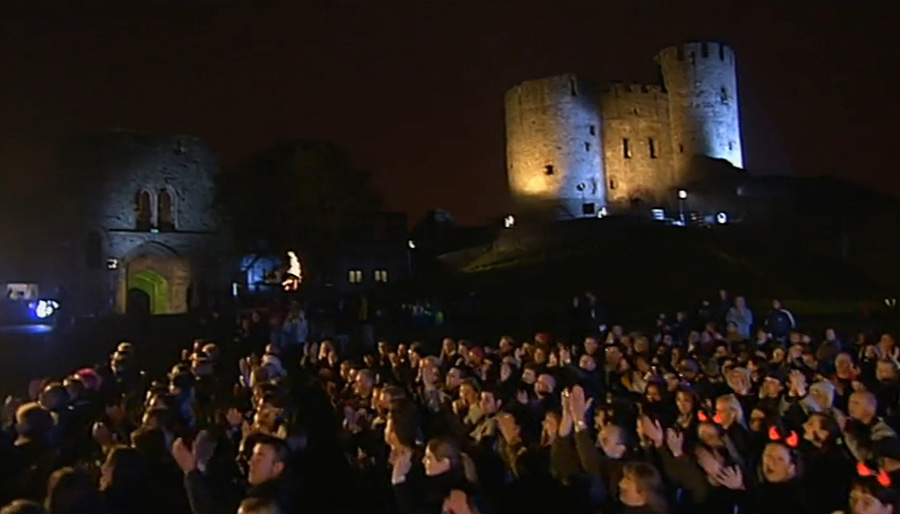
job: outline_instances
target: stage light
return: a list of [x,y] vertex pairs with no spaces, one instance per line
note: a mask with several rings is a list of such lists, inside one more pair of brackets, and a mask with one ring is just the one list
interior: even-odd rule
[[59,306],[58,302],[51,300],[38,300],[34,305],[34,315],[40,319],[45,319],[53,315]]

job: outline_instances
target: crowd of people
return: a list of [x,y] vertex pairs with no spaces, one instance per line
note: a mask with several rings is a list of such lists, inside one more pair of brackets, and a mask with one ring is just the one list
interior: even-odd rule
[[823,513],[898,514],[900,477],[900,348],[889,334],[858,333],[844,341],[831,329],[820,335],[804,332],[791,312],[776,301],[762,316],[754,316],[745,299],[722,293],[696,310],[658,316],[655,330],[637,334],[606,320],[592,294],[577,302],[577,326],[563,340],[542,332],[522,342],[506,335],[495,342],[460,340],[402,342],[379,339],[373,350],[356,356],[344,339],[315,340],[304,316],[296,311],[275,323],[256,312],[219,340],[196,340],[178,356],[166,377],[150,377],[142,371],[141,357],[153,349],[120,342],[107,362],[55,379],[35,380],[23,398],[6,398],[0,434],[0,506],[0,514],[48,513],[53,514],[177,514],[355,512],[414,514],[508,514],[540,512],[658,514],[681,512],[771,514]]

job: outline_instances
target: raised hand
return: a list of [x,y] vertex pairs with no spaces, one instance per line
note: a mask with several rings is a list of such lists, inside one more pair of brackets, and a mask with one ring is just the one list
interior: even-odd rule
[[586,400],[583,388],[578,385],[576,385],[571,388],[570,397],[570,411],[574,421],[584,421],[585,417],[593,402],[592,397]]
[[732,490],[739,490],[744,488],[742,473],[738,466],[734,466],[730,467],[722,467],[714,477],[718,483]]
[[408,449],[402,447],[391,452],[389,461],[392,467],[391,474],[391,482],[395,485],[405,482],[407,476],[411,468],[412,460],[411,462],[412,452]]
[[638,429],[652,442],[654,446],[658,448],[662,446],[664,442],[664,431],[658,420],[653,420],[647,416],[641,416],[638,420]]
[[670,428],[666,430],[666,442],[669,449],[675,457],[679,457],[683,455],[684,436],[681,432]]
[[704,448],[699,448],[696,453],[697,462],[700,466],[710,477],[717,477],[723,469],[720,463],[712,454],[712,453]]
[[192,450],[182,438],[178,438],[174,443],[171,449],[171,454],[181,470],[186,473],[193,471],[197,468],[197,460]]

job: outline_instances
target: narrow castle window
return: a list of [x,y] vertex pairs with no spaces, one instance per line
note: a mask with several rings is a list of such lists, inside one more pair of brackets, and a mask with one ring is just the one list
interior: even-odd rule
[[680,153],[684,153],[684,148],[683,144],[679,144],[679,151]]
[[727,105],[729,100],[728,91],[727,89],[724,85],[720,90],[720,102],[725,105]]
[[633,108],[633,114],[637,116],[638,114],[639,116],[639,110],[637,108]]
[[374,271],[374,278],[375,282],[380,283],[388,283],[388,270],[384,269],[379,269]]
[[610,179],[609,182],[609,189],[614,190],[617,188],[617,183],[615,179]]
[[657,153],[654,139],[652,137],[648,139],[649,152],[650,156],[653,160],[657,158]]
[[585,142],[584,144],[586,153],[587,152],[590,152],[591,148],[591,146],[589,142]]
[[552,165],[546,165],[545,168],[545,175],[553,175],[554,173],[554,166]]
[[696,64],[696,53],[692,51],[689,56],[691,64],[694,65]]
[[355,269],[348,271],[348,279],[349,283],[354,284],[360,284],[362,281],[362,270]]
[[572,96],[577,96],[577,90],[576,83],[574,79],[570,79],[570,91]]
[[630,143],[628,138],[624,138],[623,141],[623,154],[624,158],[628,159],[632,158],[632,153],[629,142]]
[[728,145],[728,149],[729,151],[733,151],[734,149],[734,143],[733,141],[729,141]]
[[135,226],[136,230],[143,231],[149,231],[151,227],[152,223],[151,198],[149,192],[145,191],[140,191],[136,194],[135,201],[136,222]]
[[160,230],[165,231],[172,231],[175,229],[173,208],[173,200],[170,192],[165,189],[161,189],[158,196],[157,215],[157,225]]
[[596,128],[593,124],[589,126],[589,132],[591,136],[595,136],[596,134]]

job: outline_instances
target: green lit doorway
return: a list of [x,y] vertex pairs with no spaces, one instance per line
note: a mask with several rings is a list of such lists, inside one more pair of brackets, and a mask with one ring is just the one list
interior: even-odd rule
[[133,274],[130,278],[128,284],[129,289],[127,310],[131,312],[138,311],[151,314],[167,314],[169,310],[169,284],[165,277],[151,269],[143,269]]

